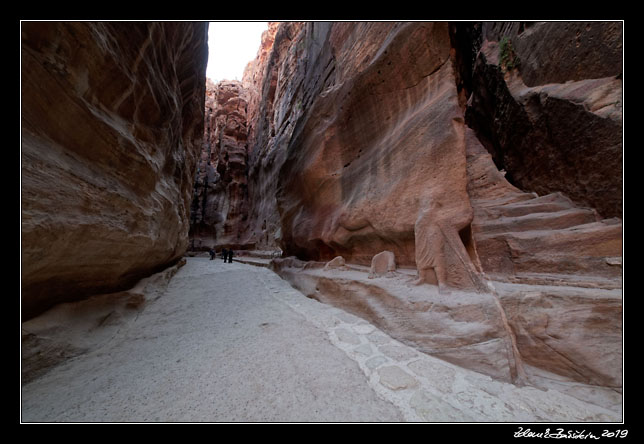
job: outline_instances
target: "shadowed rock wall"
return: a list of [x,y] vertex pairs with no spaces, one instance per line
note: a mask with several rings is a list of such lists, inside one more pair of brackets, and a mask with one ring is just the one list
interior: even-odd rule
[[603,217],[622,217],[622,50],[623,31],[621,23],[605,22],[550,22],[528,23],[480,23],[480,47],[472,72],[471,95],[466,114],[467,124],[474,129],[486,149],[491,152],[496,165],[507,172],[507,179],[522,190],[544,194],[562,192],[578,204],[595,208]]
[[196,158],[203,135],[204,78],[207,59],[207,23],[65,22],[23,22],[22,27],[22,151],[21,155],[22,265],[22,305],[24,317],[29,317],[57,303],[100,292],[111,292],[131,286],[140,278],[179,259],[188,246],[189,211]]

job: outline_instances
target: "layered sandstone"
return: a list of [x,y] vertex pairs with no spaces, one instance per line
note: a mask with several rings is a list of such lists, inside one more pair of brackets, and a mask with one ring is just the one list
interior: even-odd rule
[[[465,112],[467,121],[475,130],[466,132],[467,150],[468,191],[474,212],[472,235],[482,271],[492,280],[515,336],[520,356],[533,379],[539,380],[539,371],[551,372],[543,381],[552,379],[552,374],[589,384],[620,390],[622,371],[622,222],[621,25],[613,23],[486,23],[481,25],[481,39],[471,75],[471,95]],[[510,51],[512,64],[508,66]]]
[[195,250],[224,247],[243,248],[241,237],[245,232],[248,213],[247,170],[248,147],[247,142],[247,110],[248,106],[246,90],[238,81],[224,81],[214,84],[208,78],[206,86],[204,137],[201,153],[198,163],[191,209],[190,234],[190,249]]
[[177,261],[185,252],[188,242],[189,214],[196,158],[203,134],[204,79],[207,56],[207,23],[25,22],[21,24],[22,40],[22,150],[21,154],[22,300],[23,316],[28,318],[56,303],[96,293],[117,291],[131,286],[142,277]]
[[[39,23],[23,25],[23,150],[22,154],[23,306],[27,317],[55,303],[93,293],[121,291],[146,274],[177,260],[188,246],[188,225],[193,248],[257,248],[261,257],[243,260],[271,267],[309,297],[340,306],[421,351],[503,381],[556,389],[611,408],[619,404],[622,381],[622,134],[621,25],[617,23],[564,23],[295,22],[269,24],[255,60],[248,65],[242,82],[204,83],[205,26],[198,24]],[[121,293],[88,319],[102,325],[105,312],[127,317],[138,302],[137,293]],[[71,342],[52,350],[70,356],[84,351]]]
[[619,389],[621,385],[622,330],[621,259],[622,237],[621,222],[617,219],[601,219],[595,209],[579,207],[561,193],[539,196],[521,191],[507,182],[503,174],[496,169],[491,156],[482,146],[472,131],[467,130],[468,190],[474,211],[472,235],[483,272],[493,283],[493,287],[516,338],[517,348],[530,375],[539,382],[542,375],[536,369],[588,384]]

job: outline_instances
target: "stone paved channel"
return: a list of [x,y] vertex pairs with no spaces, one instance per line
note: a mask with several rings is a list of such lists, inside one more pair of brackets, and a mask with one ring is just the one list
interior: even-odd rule
[[160,298],[146,303],[139,315],[121,326],[109,342],[67,361],[22,387],[22,421],[27,422],[342,422],[534,422],[620,421],[616,413],[556,391],[514,386],[450,364],[427,355],[397,341],[365,321],[339,309],[305,297],[269,269],[199,257],[191,258],[174,276]]

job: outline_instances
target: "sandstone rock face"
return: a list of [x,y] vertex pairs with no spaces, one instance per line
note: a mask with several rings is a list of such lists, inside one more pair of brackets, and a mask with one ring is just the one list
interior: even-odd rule
[[325,270],[340,269],[344,268],[346,263],[345,259],[341,256],[337,256],[337,257],[326,263],[324,267]]
[[259,119],[248,124],[252,129],[249,180],[249,192],[251,203],[250,234],[267,244],[278,243],[286,253],[313,260],[329,260],[340,254],[350,262],[369,265],[373,255],[384,250],[392,251],[400,263],[409,266],[418,265],[421,281],[438,282],[443,286],[479,288],[481,284],[459,233],[468,228],[472,215],[466,191],[464,130],[463,118],[454,84],[449,31],[446,23],[307,23],[282,25],[276,32],[261,91]]
[[[465,118],[493,158],[499,169],[506,169],[508,180],[523,190],[543,194],[561,192],[580,205],[593,207],[604,217],[622,217],[622,63],[622,28],[620,23],[603,22],[595,23],[539,23],[526,27],[519,24],[483,23],[481,47],[472,72],[471,95]],[[504,60],[512,58],[512,69]]]
[[622,223],[618,218],[602,219],[594,209],[576,205],[562,193],[553,193],[541,196],[521,191],[508,183],[494,165],[490,156],[477,139],[472,131],[468,131],[467,139],[468,169],[468,189],[474,212],[472,231],[482,269],[497,279],[511,278],[527,280],[541,276],[544,281],[570,281],[570,284],[589,286],[596,280],[596,286],[614,288],[621,286],[621,266],[613,265],[612,258],[621,258],[622,242]]
[[[193,24],[44,23],[23,24],[23,115],[22,188],[23,307],[28,317],[56,302],[99,292],[119,292],[150,272],[176,261],[188,246],[188,225],[193,249],[225,248],[262,250],[245,261],[272,268],[310,298],[338,306],[373,323],[393,337],[425,353],[503,381],[563,391],[590,402],[612,406],[620,404],[622,381],[622,29],[620,23],[598,22],[506,23],[348,22],[270,23],[255,60],[248,64],[242,81],[207,85],[204,103],[205,25]],[[107,313],[128,317],[141,301],[135,292],[98,300],[99,312],[88,317],[88,325],[102,324]],[[416,380],[380,361],[380,382],[394,391],[406,391]],[[82,341],[53,343],[46,360],[84,353]],[[355,333],[337,328],[336,339],[366,353]],[[33,375],[51,363],[31,355]],[[40,336],[25,335],[24,340],[41,350]],[[382,348],[387,357],[401,350]],[[414,397],[417,407],[428,401]]]
[[463,367],[475,370],[501,380],[511,382],[517,379],[517,358],[512,349],[512,340],[493,296],[489,293],[462,292],[456,291],[449,295],[442,294],[434,287],[412,285],[410,276],[403,273],[396,273],[388,279],[369,279],[367,267],[363,270],[358,267],[348,265],[341,268],[329,269],[321,263],[304,262],[289,258],[273,260],[274,269],[305,295],[322,302],[338,306],[351,313],[366,319],[398,340],[411,345],[423,352]]
[[602,22],[488,22],[481,25],[481,32],[484,39],[490,41],[500,41],[507,36],[511,42],[513,50],[518,58],[522,80],[529,86],[533,86],[583,80],[593,78],[619,77],[622,73],[623,29],[621,22]]
[[22,190],[22,315],[28,318],[56,303],[95,293],[117,291],[131,286],[140,278],[178,260],[186,250],[188,242],[189,213],[196,158],[203,134],[204,79],[207,57],[207,23],[24,22],[22,26],[22,148],[21,156]]
[[[615,219],[602,220],[594,209],[579,207],[559,192],[538,197],[521,191],[508,183],[495,166],[490,155],[479,142],[472,130],[467,130],[468,190],[474,210],[472,234],[482,269],[488,278],[492,279],[508,322],[516,336],[516,343],[523,362],[528,366],[589,384],[619,389],[621,385],[622,338],[621,260],[622,240],[621,220]],[[527,370],[534,377],[536,372]]]
[[247,171],[247,140],[246,114],[248,105],[246,95],[246,89],[238,81],[223,81],[215,85],[208,79],[206,89],[204,140],[197,169],[191,212],[190,249],[195,250],[224,247],[242,248],[241,238],[245,231],[248,214]]
[[279,171],[284,162],[285,146],[289,141],[297,120],[301,117],[304,111],[301,98],[303,92],[297,86],[307,74],[304,69],[304,45],[293,45],[293,39],[299,36],[304,24],[295,22],[269,23],[268,30],[262,35],[262,43],[256,59],[247,66],[243,79],[243,83],[248,92],[249,100],[248,123],[249,162],[248,183],[249,199],[252,203],[249,216],[249,225],[245,243],[256,245],[257,249],[267,250],[279,248],[282,237],[281,223],[276,199]]

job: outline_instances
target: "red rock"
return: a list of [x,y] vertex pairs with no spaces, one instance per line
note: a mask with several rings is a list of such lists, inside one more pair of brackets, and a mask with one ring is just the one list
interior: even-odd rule
[[[621,70],[615,71],[614,58],[620,35],[614,24],[582,24],[337,22],[272,23],[263,37],[257,58],[247,66],[243,81],[207,85],[205,104],[194,99],[204,86],[197,78],[203,41],[193,25],[44,24],[25,27],[23,84],[36,86],[25,95],[23,114],[23,302],[30,310],[69,297],[127,284],[130,278],[173,261],[186,250],[187,205],[192,191],[191,238],[194,249],[222,246],[284,252],[289,257],[273,260],[273,268],[308,296],[343,307],[423,351],[502,380],[546,386],[543,376],[621,390],[621,219],[621,205]],[[607,42],[599,57],[582,49],[599,36]],[[388,273],[391,279],[366,280],[371,277]],[[567,39],[562,45],[548,36]]]
[[304,262],[287,258],[272,260],[275,271],[308,297],[337,306],[368,321],[398,340],[411,345],[419,350],[463,367],[475,370],[501,380],[512,381],[516,371],[508,335],[499,312],[499,307],[490,293],[480,293],[455,291],[449,296],[439,294],[435,288],[413,286],[404,279],[404,272],[392,279],[368,279],[367,269],[363,272],[354,267],[328,269],[319,262]]
[[480,145],[472,130],[467,130],[468,190],[474,211],[472,236],[483,272],[493,280],[509,325],[515,333],[517,349],[534,384],[540,378],[538,369],[588,384],[619,389],[621,385],[621,342],[622,338],[621,287],[621,262],[611,259],[622,254],[622,223],[618,220],[601,220],[595,210],[580,208],[560,193],[539,196],[521,191],[509,184],[496,168],[489,153]]
[[68,301],[96,293],[117,291],[127,288],[143,277],[178,260],[186,250],[194,166],[203,133],[204,76],[207,57],[207,23],[106,22],[23,22],[21,26],[22,40],[22,148],[21,152],[22,302],[23,317],[28,318],[61,301]]
[[324,269],[324,270],[339,269],[344,269],[346,263],[343,257],[339,256],[338,256],[333,259],[325,264]]
[[508,183],[495,167],[490,155],[478,141],[472,130],[467,132],[468,175],[470,179],[468,189],[474,211],[472,231],[477,253],[483,271],[498,278],[507,279],[534,273],[550,274],[554,280],[562,281],[567,279],[579,285],[583,283],[585,277],[604,278],[604,286],[614,287],[614,279],[621,279],[621,268],[610,265],[606,258],[621,256],[622,244],[622,228],[619,219],[601,219],[597,212],[590,208],[579,207],[561,193],[554,193],[543,196],[522,192]]
[[[255,61],[249,63],[245,71],[242,82],[248,93],[249,98],[248,117],[248,134],[249,156],[248,187],[250,206],[245,243],[263,250],[274,250],[279,248],[282,236],[281,224],[277,207],[277,175],[284,159],[284,149],[275,149],[287,142],[293,131],[296,121],[303,112],[301,97],[302,92],[294,90],[292,79],[297,63],[302,63],[302,44],[299,48],[291,43],[299,34],[304,24],[296,22],[269,23],[268,29],[262,36],[262,43]],[[288,120],[282,120],[287,114]]]
[[391,275],[396,269],[395,255],[389,251],[384,251],[377,254],[372,258],[370,271],[369,278],[373,278],[378,277],[384,275]]
[[[308,23],[283,25],[276,32],[261,91],[261,112],[249,112],[262,118],[251,122],[249,188],[251,207],[249,236],[268,246],[279,243],[285,252],[309,259],[329,260],[340,254],[349,262],[369,265],[373,256],[383,250],[392,251],[400,264],[409,266],[421,262],[419,268],[431,273],[436,266],[446,271],[440,277],[445,285],[476,288],[481,285],[458,232],[468,228],[472,215],[466,192],[464,130],[450,59],[450,39],[447,24],[417,23]],[[419,233],[415,228],[421,214],[420,224],[424,227]],[[428,213],[430,202],[435,209]]]
[[218,249],[223,247],[244,248],[242,237],[245,233],[248,214],[247,176],[246,172],[248,155],[247,134],[247,91],[239,81],[223,81],[215,85],[208,79],[206,90],[204,137],[200,160],[198,164],[191,209],[190,246],[191,250],[206,250],[212,247]]

